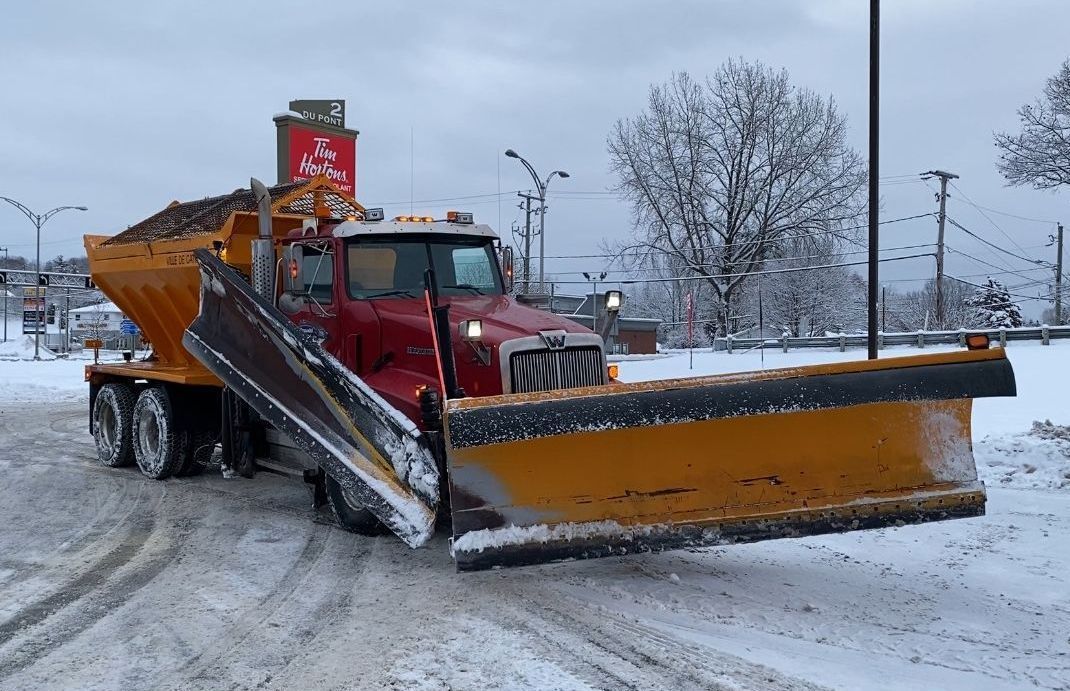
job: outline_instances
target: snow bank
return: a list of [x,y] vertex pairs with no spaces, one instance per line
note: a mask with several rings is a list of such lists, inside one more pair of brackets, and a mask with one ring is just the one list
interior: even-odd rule
[[990,486],[1005,486],[1017,488],[1070,490],[1070,427],[1054,424],[1048,420],[1034,422],[1031,430],[1024,433],[988,436],[975,445],[975,455],[979,475]]
[[56,359],[42,362],[0,359],[0,404],[31,402],[54,402],[88,400],[89,386],[84,380],[84,368],[87,361]]
[[[34,360],[34,337],[31,335],[21,335],[0,344],[0,360]],[[53,352],[46,348],[42,344],[39,348],[39,358],[42,360],[55,360],[56,356]]]

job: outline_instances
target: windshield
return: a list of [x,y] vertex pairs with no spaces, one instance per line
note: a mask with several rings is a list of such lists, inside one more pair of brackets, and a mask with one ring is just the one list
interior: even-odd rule
[[393,236],[380,238],[358,238],[347,245],[346,259],[349,295],[354,298],[365,299],[380,297],[418,297],[424,294],[423,274],[427,268],[434,268],[439,294],[444,296],[499,295],[503,293],[492,241],[481,239],[410,237],[402,239]]

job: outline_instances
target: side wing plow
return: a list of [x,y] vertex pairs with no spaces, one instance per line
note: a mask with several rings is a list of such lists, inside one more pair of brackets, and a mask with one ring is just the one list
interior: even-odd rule
[[973,460],[970,424],[973,398],[1015,395],[1014,375],[1002,349],[992,349],[554,392],[449,401],[446,412],[447,450],[453,521],[452,552],[461,570],[798,536],[981,515],[987,499]]
[[204,248],[194,251],[201,273],[200,313],[183,335],[183,346],[264,418],[287,435],[337,481],[409,545],[415,547],[426,541],[433,532],[438,495],[439,472],[433,455],[415,426],[389,405],[319,345],[290,322],[271,303],[258,296],[238,274]]

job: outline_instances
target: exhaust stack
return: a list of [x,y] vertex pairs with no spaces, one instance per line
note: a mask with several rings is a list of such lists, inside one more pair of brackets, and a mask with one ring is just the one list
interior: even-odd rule
[[275,261],[272,234],[272,213],[270,193],[264,183],[255,178],[251,178],[250,183],[252,192],[257,201],[259,232],[258,238],[252,241],[251,264],[251,282],[254,290],[259,296],[272,303],[275,297],[274,272]]

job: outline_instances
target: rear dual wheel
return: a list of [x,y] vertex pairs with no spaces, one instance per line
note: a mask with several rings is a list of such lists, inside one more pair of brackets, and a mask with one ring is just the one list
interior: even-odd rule
[[[176,418],[171,395],[165,387],[151,387],[142,390],[131,407],[128,419],[131,456],[143,474],[150,478],[160,480],[173,476],[186,476],[197,475],[205,470],[214,452],[216,441],[215,430],[191,421],[181,425]],[[113,397],[121,403],[115,408],[121,408],[125,405],[121,394]],[[132,401],[133,391],[123,385],[111,385],[128,391]],[[191,401],[184,401],[188,405],[192,405]],[[110,419],[105,411],[105,419]]]
[[142,473],[152,479],[165,479],[175,473],[182,465],[182,438],[176,431],[170,397],[163,387],[152,387],[143,390],[139,396],[133,410],[132,418],[134,459]]

